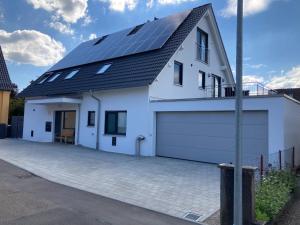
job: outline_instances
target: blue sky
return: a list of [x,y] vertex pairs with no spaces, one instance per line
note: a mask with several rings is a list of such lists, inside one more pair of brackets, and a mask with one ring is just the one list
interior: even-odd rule
[[[155,17],[162,17],[207,3],[212,3],[232,69],[235,70],[235,25],[236,21],[235,10],[236,0],[213,0],[209,1],[203,0],[149,0],[145,1],[137,0],[20,0],[16,1],[6,0],[0,0],[0,44],[6,58],[11,79],[22,89],[28,85],[30,81],[35,79],[76,46],[83,41],[139,24]],[[282,87],[300,87],[300,31],[299,26],[300,16],[299,12],[300,6],[300,0],[244,0],[245,4],[244,35],[244,81],[259,81],[273,88]]]

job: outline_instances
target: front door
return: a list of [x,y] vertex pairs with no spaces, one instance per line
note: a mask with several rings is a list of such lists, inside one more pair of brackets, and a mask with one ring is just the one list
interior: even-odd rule
[[76,116],[76,111],[56,111],[55,114],[55,141],[57,142],[66,143],[70,143],[74,144],[75,142],[75,136]]

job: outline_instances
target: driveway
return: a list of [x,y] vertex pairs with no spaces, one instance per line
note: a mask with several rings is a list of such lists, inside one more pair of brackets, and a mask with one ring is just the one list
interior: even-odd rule
[[187,213],[191,212],[201,216],[199,221],[202,221],[219,209],[219,170],[216,165],[164,158],[152,157],[144,157],[138,158],[131,156],[101,152],[78,146],[55,144],[27,142],[22,140],[5,139],[0,141],[0,158],[11,163],[49,180],[55,182],[124,202],[156,211],[180,218],[184,218]]

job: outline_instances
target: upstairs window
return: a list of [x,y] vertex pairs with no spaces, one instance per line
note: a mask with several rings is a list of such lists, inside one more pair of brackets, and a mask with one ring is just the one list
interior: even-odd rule
[[55,80],[57,77],[61,75],[61,73],[57,73],[52,76],[50,78],[47,82],[51,82]]
[[179,62],[175,61],[174,64],[174,84],[177,85],[182,85],[183,83],[183,64]]
[[74,70],[69,73],[64,79],[70,79],[76,75],[79,71],[79,69],[75,70]]
[[206,72],[200,71],[198,73],[198,82],[199,88],[205,89],[206,86],[205,73]]
[[132,35],[136,33],[141,29],[144,24],[139,24],[141,25],[138,25],[131,30],[128,34],[129,35],[127,36]]
[[198,28],[197,31],[197,59],[198,59],[204,62],[208,63],[208,50],[209,52],[208,45],[208,34],[202,30]]
[[102,66],[101,66],[97,73],[98,74],[102,74],[106,72],[109,68],[111,65],[112,64],[106,64]]

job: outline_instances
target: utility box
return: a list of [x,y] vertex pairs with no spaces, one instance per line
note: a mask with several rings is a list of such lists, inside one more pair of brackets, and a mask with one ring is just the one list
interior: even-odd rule
[[[221,188],[220,192],[221,196],[220,201],[221,208],[220,209],[220,219],[221,225],[233,225],[233,215],[234,209],[233,211],[234,197],[234,165],[230,164],[220,164],[219,167],[221,170]],[[243,186],[242,184],[243,190],[243,225],[251,225],[255,224],[255,171],[258,169],[254,167],[243,167]]]

